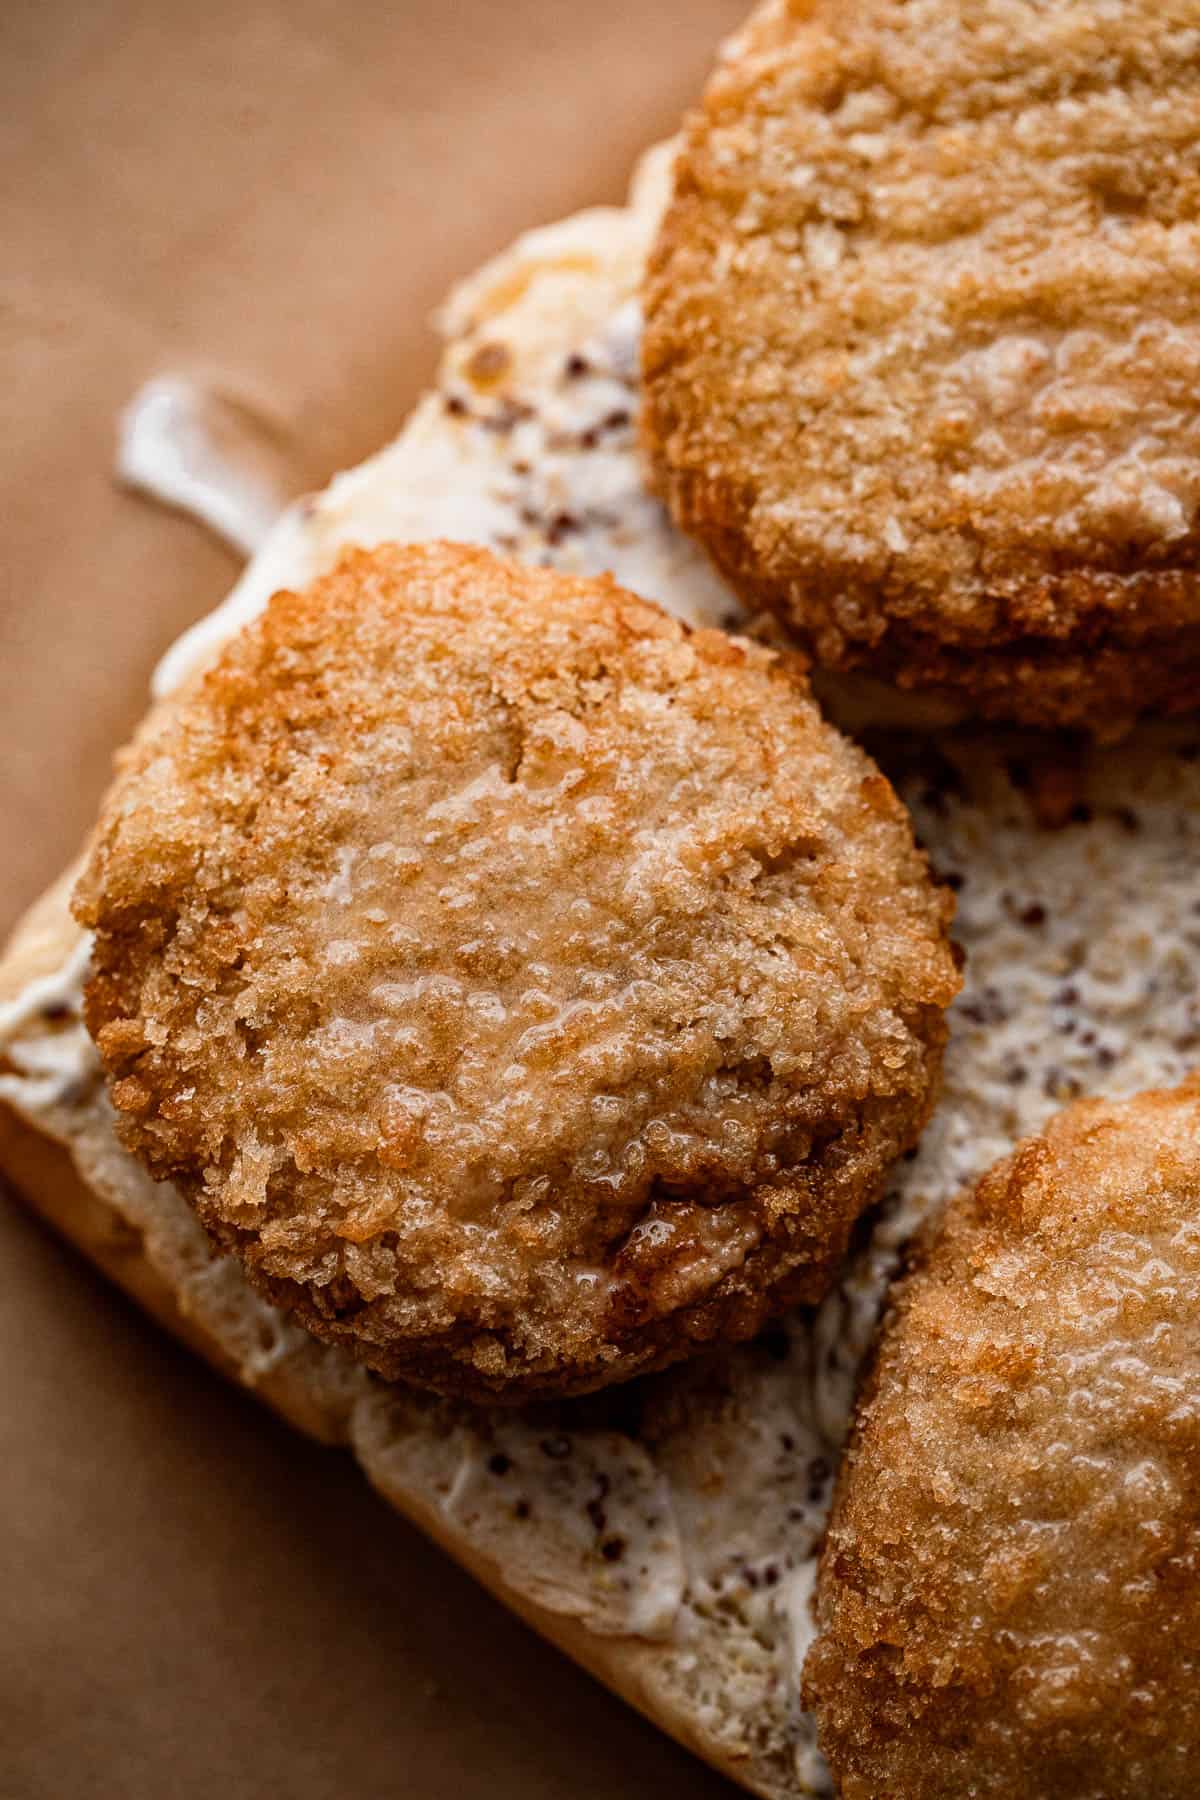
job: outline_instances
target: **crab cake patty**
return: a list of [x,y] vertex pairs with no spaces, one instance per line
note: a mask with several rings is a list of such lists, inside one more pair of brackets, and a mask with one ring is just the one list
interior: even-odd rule
[[1191,1800],[1200,1767],[1200,1077],[1177,1090],[1146,1093],[1126,1102],[1084,1101],[1065,1111],[958,1200],[897,1296],[859,1411],[824,1550],[816,1603],[820,1634],[805,1663],[805,1699],[817,1712],[822,1744],[845,1799],[1028,1800]]
[[241,1256],[255,1282],[322,1337],[343,1342],[380,1373],[474,1396],[586,1390],[755,1330],[771,1310],[825,1289],[851,1226],[929,1113],[956,973],[946,934],[948,903],[915,847],[907,815],[874,765],[821,719],[796,668],[768,650],[683,626],[613,585],[518,566],[453,544],[353,553],[305,594],[280,594],[138,743],[108,800],[75,905],[97,937],[86,1014],[108,1072],[122,1140],[157,1177],[176,1180],[214,1237]]
[[1032,5],[1023,0],[770,0],[728,50],[687,133],[646,292],[644,434],[659,482],[678,522],[701,540],[747,602],[773,609],[826,666],[869,673],[985,716],[1115,734],[1140,714],[1200,707],[1200,0]]

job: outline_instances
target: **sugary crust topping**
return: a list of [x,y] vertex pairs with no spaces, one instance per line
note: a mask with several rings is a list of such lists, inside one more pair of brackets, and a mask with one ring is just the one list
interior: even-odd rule
[[989,716],[1101,726],[1200,703],[1200,307],[1200,4],[1164,11],[1152,0],[1035,8],[1016,0],[952,6],[945,0],[822,0],[764,7],[729,51],[687,133],[672,204],[648,272],[645,437],[676,519],[701,539],[746,599],[776,608],[830,666],[869,668],[901,684],[966,691]]
[[[668,1472],[687,1562],[687,1588],[673,1642],[653,1668],[661,1714],[700,1728],[767,1789],[825,1793],[791,1675],[807,1644],[807,1593],[859,1357],[910,1222],[1042,1121],[1056,1100],[1094,1086],[1124,1093],[1181,1077],[1200,1049],[1200,926],[1193,909],[1200,768],[1195,745],[1138,738],[1075,769],[1059,743],[1040,769],[1027,741],[939,739],[939,749],[887,745],[884,760],[938,866],[960,891],[956,933],[968,948],[967,986],[957,1006],[945,1095],[914,1159],[893,1171],[894,1201],[819,1310],[798,1310],[764,1338],[598,1397],[598,1404]],[[324,567],[349,537],[397,537],[472,525],[461,496],[488,491],[472,535],[523,533],[520,553],[583,573],[616,566],[626,584],[693,618],[721,618],[725,605],[698,552],[637,489],[630,421],[638,398],[626,365],[637,317],[624,303],[638,271],[616,243],[615,214],[582,237],[537,233],[471,287],[448,324],[461,333],[440,397],[424,401],[398,444],[308,509],[298,535],[313,534]],[[208,1259],[174,1188],[150,1182],[114,1140],[71,972],[26,990],[27,979],[57,968],[76,936],[63,907],[49,907],[60,949],[21,945],[0,970],[0,992],[20,998],[0,1015],[0,1097],[74,1149],[95,1192],[145,1232],[150,1257],[231,1358],[272,1356],[290,1327],[246,1285],[233,1259]],[[370,1390],[388,1419],[377,1451],[358,1444],[372,1477],[408,1507],[429,1473],[458,1496],[459,1430],[471,1441],[462,1466],[496,1492],[477,1520],[456,1511],[468,1552],[478,1550],[481,1520],[505,1518],[504,1579],[557,1610],[579,1610],[596,1626],[596,1591],[609,1630],[644,1629],[643,1573],[624,1509],[610,1503],[625,1461],[580,1481],[580,1520],[594,1547],[584,1595],[572,1570],[552,1557],[555,1500],[537,1476],[591,1457],[590,1413],[568,1401],[557,1433],[534,1408],[538,1437],[529,1455],[498,1460],[491,1436],[510,1416],[391,1388]],[[307,554],[257,559],[232,604],[171,661],[164,685],[230,635],[277,588],[311,578]],[[543,284],[587,280],[596,292],[568,332],[552,337],[559,301],[541,298]],[[500,342],[512,352],[507,377],[485,395],[467,369],[481,345]],[[558,356],[542,390],[528,378],[535,342]],[[614,1564],[614,1535],[630,1545]],[[344,1367],[331,1347],[322,1367]]]
[[98,937],[87,1016],[110,1075],[125,1142],[159,1175],[178,1179],[216,1235],[319,1332],[347,1340],[381,1371],[485,1393],[590,1387],[756,1328],[767,1310],[824,1291],[849,1228],[928,1113],[956,973],[945,936],[949,901],[930,881],[901,805],[869,760],[825,724],[786,658],[715,632],[694,633],[612,585],[528,570],[453,545],[352,554],[304,595],[281,595],[141,742],[109,800],[77,906]]
[[821,1634],[806,1664],[807,1699],[817,1707],[824,1746],[844,1796],[1025,1796],[1036,1768],[1039,1796],[1179,1800],[1194,1793],[1200,1726],[1200,1079],[1172,1091],[1149,1092],[1127,1102],[1080,1101],[955,1202],[895,1301],[840,1480],[817,1597]]

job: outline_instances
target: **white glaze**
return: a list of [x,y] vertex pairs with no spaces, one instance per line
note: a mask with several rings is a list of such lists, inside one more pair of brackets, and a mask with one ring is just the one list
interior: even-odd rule
[[248,409],[214,389],[179,373],[152,378],[132,399],[120,418],[116,469],[120,481],[152,498],[195,517],[241,555],[250,556],[259,550],[290,497],[286,465],[265,425]]

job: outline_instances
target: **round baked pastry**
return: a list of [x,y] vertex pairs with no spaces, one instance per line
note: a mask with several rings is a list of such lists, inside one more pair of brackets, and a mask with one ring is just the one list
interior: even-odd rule
[[819,1636],[806,1658],[804,1688],[843,1800],[1030,1800],[1193,1800],[1200,1766],[1200,1078],[1177,1090],[1072,1106],[956,1203],[895,1299],[843,1468],[818,1579]]
[[305,594],[280,594],[139,742],[107,802],[75,906],[96,937],[86,1016],[108,1071],[122,1140],[156,1176],[176,1180],[216,1240],[239,1253],[258,1286],[383,1374],[477,1396],[585,1390],[755,1330],[773,1309],[824,1290],[851,1228],[930,1111],[956,969],[946,937],[948,903],[915,847],[907,815],[871,761],[823,722],[795,668],[770,651],[685,627],[612,585],[522,567],[455,545],[355,552]]
[[1200,707],[1200,529],[1200,4],[929,0],[769,0],[730,46],[687,130],[646,291],[644,436],[658,481],[677,521],[701,540],[748,605],[772,608],[825,666],[862,671],[972,714],[1116,734],[1140,713]]

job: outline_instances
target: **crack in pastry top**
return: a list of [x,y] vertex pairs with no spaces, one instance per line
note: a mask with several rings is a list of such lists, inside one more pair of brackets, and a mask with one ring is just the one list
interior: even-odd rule
[[[786,1791],[827,1792],[810,1718],[801,1711],[796,1680],[812,1626],[806,1601],[858,1368],[904,1240],[919,1221],[1077,1092],[1124,1094],[1181,1079],[1200,1056],[1200,757],[1194,735],[1141,733],[1119,754],[1097,751],[1068,771],[1039,764],[1037,745],[1018,737],[947,741],[888,765],[938,866],[960,890],[956,933],[968,952],[963,995],[953,1008],[944,1097],[916,1157],[901,1167],[877,1219],[855,1248],[839,1286],[819,1308],[793,1312],[763,1340],[638,1385],[641,1410],[596,1445],[586,1402],[571,1404],[557,1434],[531,1431],[517,1454],[496,1447],[488,1411],[437,1406],[454,1421],[437,1435],[401,1429],[407,1401],[380,1387],[358,1402],[358,1448],[375,1481],[444,1506],[457,1487],[461,1518],[477,1529],[460,1497],[489,1484],[496,1494],[489,1550],[516,1591],[530,1592],[541,1524],[560,1501],[540,1484],[561,1465],[540,1444],[600,1459],[580,1501],[591,1532],[569,1584],[537,1598],[606,1632],[636,1629],[623,1582],[651,1556],[663,1598],[656,1627],[698,1682],[697,1632],[718,1631],[737,1659],[741,1718],[731,1723],[708,1690],[697,1690],[704,1725],[731,1754],[760,1756]],[[525,478],[510,462],[542,467],[538,412],[546,386],[597,407],[578,419],[580,436],[616,408],[586,377],[631,367],[640,259],[654,230],[666,171],[662,158],[641,190],[640,208],[537,232],[475,278],[446,315],[452,339],[440,388],[421,403],[398,443],[283,520],[225,604],[163,659],[155,686],[163,693],[207,659],[280,586],[307,581],[347,537],[418,535],[425,506],[447,530],[447,487],[468,493],[461,534],[478,539],[513,516],[493,490]],[[69,1143],[85,1121],[107,1132],[94,1052],[80,1022],[84,939],[64,967],[0,1008],[0,1096]],[[645,560],[622,579],[686,617],[712,622],[733,606],[693,547],[673,532],[637,481],[631,425],[559,455],[579,483],[594,466],[635,503],[626,551]],[[613,1525],[603,1481],[616,1485],[622,1440],[640,1444],[665,1479],[680,1552],[620,1521],[630,1560],[607,1562],[601,1548]],[[149,1181],[113,1142],[106,1156],[113,1202],[133,1215],[157,1254],[159,1231],[200,1232],[181,1199]],[[480,344],[507,343],[526,414],[495,429],[464,370]],[[525,378],[527,343],[513,320],[522,287],[544,319],[539,379]],[[569,531],[532,553],[582,569],[580,536]],[[276,1309],[252,1302],[287,1344]],[[585,540],[596,557],[616,556],[601,535]],[[207,1291],[191,1288],[198,1316],[206,1318]],[[555,267],[583,256],[588,276]],[[576,298],[556,325],[564,290]]]

